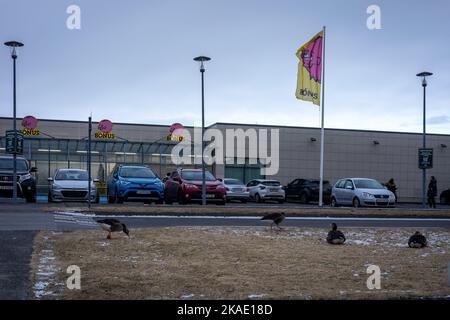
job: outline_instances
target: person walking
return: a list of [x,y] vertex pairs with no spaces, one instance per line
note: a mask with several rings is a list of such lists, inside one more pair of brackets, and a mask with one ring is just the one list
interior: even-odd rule
[[386,184],[387,189],[393,193],[395,197],[395,202],[397,202],[397,192],[396,194],[397,187],[395,183],[393,178],[391,178]]
[[436,208],[436,205],[435,198],[437,195],[437,181],[434,176],[432,176],[428,186],[427,196],[428,198],[428,204],[430,208]]

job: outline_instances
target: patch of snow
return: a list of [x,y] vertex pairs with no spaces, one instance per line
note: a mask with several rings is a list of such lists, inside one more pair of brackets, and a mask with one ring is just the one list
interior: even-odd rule
[[263,297],[267,295],[268,294],[252,294],[247,296],[249,297],[247,298],[252,299],[258,299]]
[[183,295],[179,298],[184,299],[189,299],[194,297],[196,295],[192,294],[185,294],[187,295]]

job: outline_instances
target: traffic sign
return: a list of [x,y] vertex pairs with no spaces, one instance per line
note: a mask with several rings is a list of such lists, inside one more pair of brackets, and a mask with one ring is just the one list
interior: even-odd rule
[[17,139],[16,141],[15,138],[14,130],[7,130],[5,135],[6,137],[6,153],[13,154],[23,154],[23,143],[24,135],[20,131],[16,131],[16,135]]
[[420,148],[419,150],[418,157],[419,165],[419,169],[429,169],[433,168],[433,149],[431,148]]

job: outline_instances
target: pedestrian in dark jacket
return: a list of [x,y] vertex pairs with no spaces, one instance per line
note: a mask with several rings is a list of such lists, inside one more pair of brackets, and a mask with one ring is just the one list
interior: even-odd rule
[[435,198],[437,195],[437,181],[434,176],[432,176],[428,186],[427,196],[428,198],[428,204],[430,208],[436,208],[436,205]]
[[390,191],[394,194],[395,198],[395,202],[397,202],[397,192],[396,194],[397,187],[395,183],[393,178],[391,178],[385,185],[389,191]]

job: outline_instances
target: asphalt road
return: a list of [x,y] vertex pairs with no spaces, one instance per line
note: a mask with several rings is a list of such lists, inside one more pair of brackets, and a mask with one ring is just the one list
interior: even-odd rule
[[[94,220],[110,216],[88,216],[80,214],[59,213],[55,214],[36,211],[16,211],[12,210],[0,212],[0,231],[11,231],[15,230],[26,231],[51,230],[59,231],[64,230],[71,230],[99,228]],[[331,222],[335,222],[341,227],[403,227],[426,228],[436,227],[445,228],[450,228],[450,218],[390,218],[324,217],[287,217],[283,225],[287,227],[310,227],[327,228]],[[267,221],[261,221],[259,217],[231,217],[209,216],[186,216],[182,217],[174,216],[117,216],[115,217],[132,228],[167,227],[176,226],[224,226],[247,227],[252,226],[256,227],[267,226]]]

